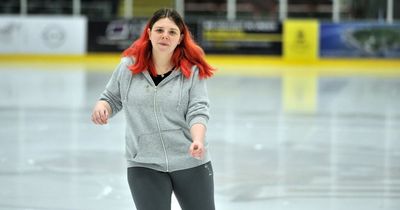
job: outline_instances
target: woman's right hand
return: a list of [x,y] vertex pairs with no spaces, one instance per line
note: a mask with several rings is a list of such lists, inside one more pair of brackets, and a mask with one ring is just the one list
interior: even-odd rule
[[91,119],[95,124],[102,125],[107,124],[109,116],[110,116],[111,112],[111,108],[108,102],[103,100],[101,100],[97,102],[93,110],[92,114]]

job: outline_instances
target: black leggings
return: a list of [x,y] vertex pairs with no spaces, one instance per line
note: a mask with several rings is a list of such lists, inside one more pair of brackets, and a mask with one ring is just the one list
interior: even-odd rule
[[215,210],[214,197],[214,193],[213,172],[211,162],[206,163],[206,164],[193,168],[172,172],[162,172],[142,167],[130,167],[127,172],[129,185],[137,210],[171,210],[171,196],[173,191],[182,209],[183,210]]

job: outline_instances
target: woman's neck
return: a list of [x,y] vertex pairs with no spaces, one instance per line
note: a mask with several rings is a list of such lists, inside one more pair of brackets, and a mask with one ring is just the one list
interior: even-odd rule
[[171,62],[171,56],[159,55],[154,55],[153,53],[153,60],[155,68],[157,72],[157,74],[164,74],[169,71],[173,68],[173,64]]

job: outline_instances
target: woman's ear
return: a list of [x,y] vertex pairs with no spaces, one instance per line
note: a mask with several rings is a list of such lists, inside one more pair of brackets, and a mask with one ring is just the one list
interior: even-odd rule
[[149,37],[150,39],[151,30],[152,29],[148,28],[147,31]]

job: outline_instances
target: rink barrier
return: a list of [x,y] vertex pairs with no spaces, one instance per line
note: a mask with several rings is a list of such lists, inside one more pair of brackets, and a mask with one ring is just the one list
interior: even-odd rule
[[[207,60],[218,69],[215,75],[237,75],[260,76],[279,76],[286,72],[309,73],[316,73],[323,76],[373,75],[380,76],[400,76],[400,59],[359,59],[355,58],[349,59],[325,58],[317,60],[311,62],[291,61],[286,60],[278,56],[250,55],[207,55]],[[15,67],[20,65],[22,67],[27,65],[41,67],[47,69],[57,70],[56,66],[62,66],[62,69],[83,69],[89,71],[113,71],[120,60],[120,54],[116,53],[103,53],[105,54],[72,55],[0,55],[0,66],[4,67],[11,66]]]

